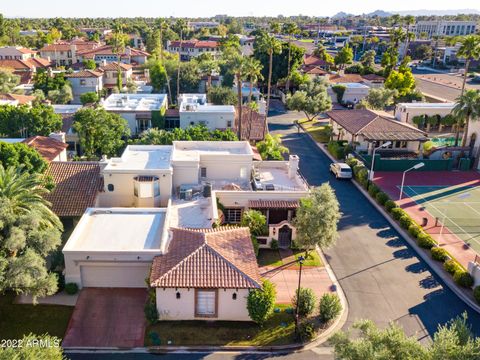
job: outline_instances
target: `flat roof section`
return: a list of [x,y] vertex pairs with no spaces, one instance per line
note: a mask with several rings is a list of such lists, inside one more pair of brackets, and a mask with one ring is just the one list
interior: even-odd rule
[[129,145],[125,150],[121,157],[122,158],[114,158],[110,159],[108,164],[105,168],[105,171],[115,172],[116,171],[120,172],[146,170],[165,170],[170,169],[171,158],[173,147],[170,145]]
[[66,251],[126,251],[160,250],[163,239],[163,232],[166,213],[166,209],[144,209],[138,208],[134,209],[112,208],[89,208],[82,217],[79,223],[70,237],[63,250]]
[[161,109],[166,103],[166,94],[113,94],[106,98],[102,104],[105,110],[110,111],[152,111]]
[[456,104],[452,102],[440,103],[430,103],[424,102],[426,103],[399,103],[398,106],[402,106],[406,108],[422,108],[420,109],[426,108],[430,108],[434,109],[436,108],[453,109],[454,105]]
[[235,155],[248,155],[253,157],[253,152],[250,145],[247,141],[174,141],[173,148],[174,146],[172,160],[199,160],[200,155],[226,155],[230,156]]

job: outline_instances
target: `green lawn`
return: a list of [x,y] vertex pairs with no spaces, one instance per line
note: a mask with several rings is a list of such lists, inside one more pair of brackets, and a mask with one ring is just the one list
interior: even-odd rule
[[300,123],[305,130],[313,137],[315,141],[322,143],[327,143],[330,139],[330,127],[325,125],[321,125],[325,122],[321,122],[317,120],[312,120],[314,121],[306,121],[300,122]]
[[276,305],[280,312],[274,314],[271,319],[267,321],[262,328],[252,322],[201,321],[161,321],[154,325],[146,327],[145,346],[153,346],[150,335],[152,331],[157,334],[160,340],[160,345],[168,345],[168,341],[171,341],[170,345],[175,346],[197,346],[201,345],[222,346],[226,345],[235,346],[254,346],[281,345],[294,343],[294,318],[292,314],[285,312],[289,305]]
[[69,320],[74,308],[69,306],[47,305],[33,305],[13,304],[15,296],[12,292],[0,296],[0,339],[19,339],[25,334],[33,333],[36,334],[42,334],[46,333],[61,338],[64,336]]
[[[316,267],[323,266],[323,264],[317,252],[318,251],[310,251],[309,255],[305,260],[303,264],[305,266],[314,266]],[[297,258],[300,256],[305,256],[305,251],[303,250],[293,250],[295,257]]]
[[259,254],[257,260],[259,266],[272,266],[277,267],[282,265],[283,263],[278,250],[266,249],[259,249]]

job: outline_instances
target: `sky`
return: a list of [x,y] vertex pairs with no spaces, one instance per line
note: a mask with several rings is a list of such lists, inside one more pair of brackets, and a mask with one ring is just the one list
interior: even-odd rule
[[10,0],[0,0],[0,13],[7,17],[133,17],[137,16],[154,17],[208,17],[220,14],[226,14],[232,16],[263,16],[292,15],[331,16],[341,11],[356,14],[368,13],[379,9],[389,11],[394,11],[428,9],[442,10],[455,9],[475,9],[480,10],[480,0],[457,0],[453,2],[445,0],[413,0],[391,1],[365,0],[295,0],[199,0],[82,0],[78,1],[60,0],[24,0],[20,1]]

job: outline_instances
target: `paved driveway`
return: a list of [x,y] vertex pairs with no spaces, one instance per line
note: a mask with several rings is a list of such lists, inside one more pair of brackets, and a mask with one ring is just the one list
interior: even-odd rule
[[138,289],[116,288],[112,289],[102,288],[86,288],[81,291],[62,344],[63,347],[133,347],[144,346],[144,334],[146,323],[144,313],[144,306],[147,296],[147,289]]
[[270,130],[274,133],[284,133],[283,144],[289,148],[291,153],[300,155],[300,170],[311,185],[319,185],[328,180],[336,192],[343,214],[339,226],[340,237],[335,246],[325,252],[330,264],[346,294],[349,305],[349,314],[346,326],[359,319],[366,318],[371,319],[381,326],[385,326],[391,321],[397,321],[405,330],[407,334],[416,336],[419,340],[427,338],[437,330],[438,325],[443,324],[466,310],[474,332],[480,336],[480,316],[467,306],[445,286],[443,282],[432,273],[430,268],[424,263],[382,216],[349,181],[337,181],[329,173],[328,168],[330,161],[304,133],[297,133],[296,128],[291,126],[291,116],[286,117],[278,116],[270,119]]

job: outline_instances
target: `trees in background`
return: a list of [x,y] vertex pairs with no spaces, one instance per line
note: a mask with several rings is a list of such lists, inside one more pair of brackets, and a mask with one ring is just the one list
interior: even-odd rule
[[415,79],[410,69],[407,64],[411,61],[409,55],[403,59],[401,64],[398,70],[391,70],[389,75],[386,79],[384,84],[385,88],[393,90],[397,90],[399,96],[406,96],[410,94],[414,91],[416,85],[415,83]]
[[334,61],[335,65],[342,69],[346,66],[344,65],[351,64],[353,61],[353,52],[351,48],[347,45],[342,48],[337,54],[334,59]]
[[308,81],[306,84],[300,85],[299,90],[294,93],[295,94],[287,96],[287,105],[290,110],[303,111],[309,122],[310,121],[323,112],[331,109],[332,104],[331,99],[327,92],[327,86],[326,81],[317,76],[313,81]]
[[288,35],[288,56],[287,71],[288,71],[285,88],[287,92],[289,92],[290,86],[291,63],[291,47],[292,37],[299,32],[299,29],[295,22],[289,22],[283,24],[283,33],[287,35]]
[[[153,92],[159,93],[164,90],[167,84],[168,78],[167,72],[161,60],[152,59],[147,62],[147,67],[149,70],[150,81],[153,88]],[[171,94],[170,95],[171,98]]]
[[57,90],[53,90],[49,91],[47,95],[48,99],[52,101],[55,104],[66,104],[73,100],[73,94],[72,89],[69,83],[64,84],[61,88]]
[[61,346],[60,348],[61,339],[47,335],[48,334],[40,335],[29,334],[24,336],[18,342],[24,346],[12,347],[0,347],[0,359],[4,360],[11,359],[16,359],[21,360],[32,359],[65,360]]
[[375,65],[375,58],[376,54],[375,50],[369,50],[365,52],[364,52],[360,59],[360,62],[364,68],[371,69],[373,70]]
[[284,160],[283,155],[289,152],[288,148],[282,145],[281,135],[277,134],[277,135],[266,134],[265,139],[257,144],[257,148],[263,160]]
[[11,93],[13,92],[15,87],[20,83],[20,76],[16,75],[11,71],[7,69],[0,68],[0,93],[3,94],[7,93]]
[[396,89],[380,88],[371,88],[367,96],[360,102],[359,107],[364,108],[375,110],[384,110],[388,106],[390,106],[394,104],[395,99],[398,95],[398,91]]
[[313,52],[313,55],[319,58],[329,64],[333,65],[335,60],[334,60],[333,56],[332,56],[328,53],[326,48],[323,44],[319,42]]
[[337,231],[337,225],[341,215],[339,208],[339,204],[333,189],[327,182],[313,189],[309,195],[305,198],[300,200],[300,206],[297,210],[296,216],[294,220],[294,225],[297,230],[297,236],[295,240],[299,247],[305,250],[307,258],[309,252],[313,250],[318,246],[322,249],[326,249],[334,244],[338,236]]
[[5,137],[28,137],[36,135],[48,136],[51,133],[61,130],[62,124],[62,120],[61,116],[55,113],[53,107],[43,104],[39,104],[31,107],[25,105],[19,106],[6,105],[0,106],[0,134]]
[[149,129],[143,132],[138,139],[133,142],[137,144],[150,145],[172,145],[174,141],[237,141],[238,139],[236,135],[232,130],[228,129],[224,131],[218,130],[211,131],[204,125],[198,125],[194,126],[190,126],[185,129],[177,128],[173,129],[170,131],[155,128]]
[[48,94],[50,90],[51,91],[55,90],[59,90],[64,87],[68,83],[65,78],[64,73],[59,73],[51,76],[46,70],[42,69],[38,69],[35,74],[33,78],[34,85],[34,89],[37,90],[37,89],[42,90],[44,94]]
[[82,62],[85,69],[94,70],[95,70],[97,66],[94,60],[92,59],[83,59],[83,61]]
[[433,51],[432,47],[426,44],[421,44],[415,48],[412,54],[412,58],[416,60],[424,60],[429,59],[433,56]]
[[99,97],[97,93],[95,92],[87,92],[80,95],[80,100],[82,104],[82,105],[91,104],[95,104],[99,101]]
[[127,121],[117,114],[108,112],[102,108],[83,108],[76,112],[74,117],[73,128],[77,133],[79,137],[79,141],[85,156],[90,159],[98,159],[103,155],[114,156],[118,155],[118,151],[127,144],[125,139],[130,135],[130,130]]
[[197,57],[196,60],[198,62],[199,70],[200,74],[207,76],[206,93],[210,89],[212,81],[212,74],[219,72],[219,66],[218,61],[215,60],[211,54],[207,53],[203,53]]
[[32,173],[43,173],[47,168],[47,163],[41,155],[33,148],[23,143],[12,143],[0,142],[0,165],[6,168],[10,167],[17,168],[23,167],[23,170]]
[[478,60],[480,57],[480,36],[476,35],[468,35],[463,39],[460,47],[457,53],[457,57],[465,59],[465,70],[462,85],[461,96],[464,94],[466,82],[467,77],[471,60]]
[[58,218],[51,210],[44,196],[48,191],[43,185],[43,178],[40,174],[23,171],[22,167],[4,167],[0,165],[0,236],[1,240],[0,245],[0,292],[11,290],[17,293],[30,294],[35,298],[54,294],[57,290],[57,278],[55,274],[48,272],[45,258],[61,244],[61,237],[62,225]]
[[480,117],[480,90],[468,90],[465,92],[456,99],[456,103],[451,113],[457,118],[455,145],[458,146],[460,127],[460,123],[464,123],[462,146],[467,146],[468,134],[469,126],[471,121],[478,121]]
[[220,86],[210,87],[207,94],[209,102],[215,105],[237,105],[238,101],[237,94],[229,87]]

